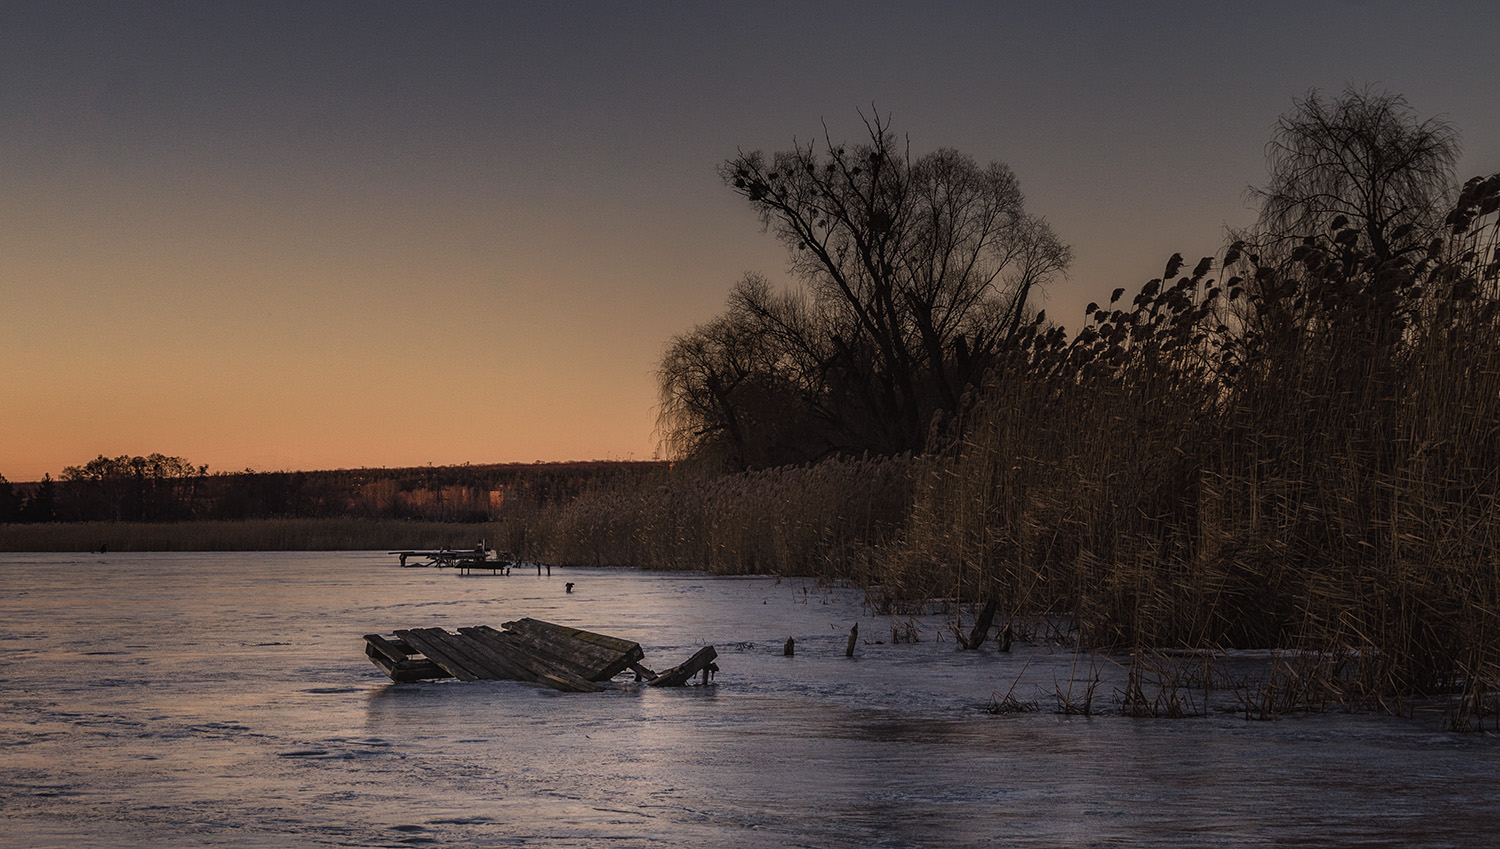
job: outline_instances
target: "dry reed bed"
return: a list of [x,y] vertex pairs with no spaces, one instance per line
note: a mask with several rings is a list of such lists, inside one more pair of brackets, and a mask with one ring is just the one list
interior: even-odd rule
[[816,576],[832,580],[865,580],[870,574],[873,553],[899,533],[910,513],[916,460],[907,456],[891,458],[833,459],[810,466],[776,468],[737,475],[708,477],[684,474],[635,489],[611,488],[588,493],[569,503],[511,517],[513,535],[523,538],[514,548],[526,556],[562,565],[609,565],[672,570],[705,570],[715,574],[767,574]]
[[1405,712],[1419,699],[1436,695],[1452,699],[1451,726],[1473,728],[1495,721],[1500,649],[1500,272],[1500,177],[1466,188],[1472,212],[1440,260],[1416,266],[1374,262],[1334,234],[1274,268],[1229,257],[1216,265],[1247,274],[1219,282],[1207,277],[1212,260],[1173,283],[1178,258],[1127,307],[1091,309],[1092,325],[1070,342],[1041,331],[996,382],[958,451],[922,478],[904,551],[889,558],[882,585],[896,596],[952,595],[967,603],[995,597],[1015,616],[1042,610],[1070,614],[1084,644],[1111,647],[1278,648],[1318,662],[1263,681],[1245,699],[1248,714],[1333,703]]

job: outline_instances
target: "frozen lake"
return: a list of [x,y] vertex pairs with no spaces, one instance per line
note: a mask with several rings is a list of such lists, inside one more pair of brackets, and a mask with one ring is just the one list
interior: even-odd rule
[[[957,651],[939,616],[919,618],[920,643],[891,643],[892,618],[870,615],[857,594],[790,582],[592,569],[460,577],[454,570],[401,569],[384,553],[278,553],[270,554],[0,554],[0,847],[243,846],[996,847],[1468,847],[1500,843],[1500,740],[1441,732],[1435,718],[1408,720],[1335,714],[1252,722],[1222,711],[1185,719],[1059,716],[1052,693],[1100,669],[1097,709],[1116,704],[1120,677],[1114,664],[1080,664],[1058,646],[1019,643],[1011,653]],[[705,643],[718,646],[717,684],[673,690],[624,686],[603,694],[562,694],[512,682],[392,684],[364,657],[362,634],[408,627],[494,625],[527,615],[640,641],[652,668],[672,667]],[[993,716],[984,706],[1013,688],[1016,696],[1042,705],[1037,712]],[[846,633],[857,621],[862,637],[855,659],[844,658]],[[781,656],[786,638],[796,638],[796,657]]]

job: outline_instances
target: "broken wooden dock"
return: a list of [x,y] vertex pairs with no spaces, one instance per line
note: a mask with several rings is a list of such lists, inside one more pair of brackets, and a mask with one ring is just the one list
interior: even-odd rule
[[[455,567],[464,575],[475,569],[488,569],[494,574],[502,574],[515,564],[515,560],[509,553],[492,551],[481,545],[471,549],[406,550],[391,551],[388,553],[398,556],[400,565],[405,568],[434,566],[439,568],[448,567]],[[408,558],[420,558],[416,562],[408,563]]]
[[397,683],[453,677],[462,680],[515,680],[531,682],[568,692],[595,692],[605,689],[604,683],[627,670],[654,686],[682,686],[701,673],[706,684],[717,669],[715,647],[703,647],[686,662],[659,674],[642,665],[645,654],[638,643],[530,618],[504,623],[502,631],[488,626],[460,627],[456,633],[439,628],[397,629],[390,638],[375,634],[365,635],[367,657]]

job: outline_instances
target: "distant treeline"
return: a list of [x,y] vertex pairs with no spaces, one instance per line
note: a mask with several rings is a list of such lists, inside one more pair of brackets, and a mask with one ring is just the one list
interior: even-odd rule
[[211,472],[180,457],[153,454],[146,456],[97,457],[84,465],[66,467],[58,480],[46,475],[41,482],[13,484],[0,477],[0,522],[167,522],[285,518],[339,518],[394,519],[472,523],[492,521],[504,513],[570,500],[593,488],[631,486],[666,467],[658,462],[580,462],[281,472]]

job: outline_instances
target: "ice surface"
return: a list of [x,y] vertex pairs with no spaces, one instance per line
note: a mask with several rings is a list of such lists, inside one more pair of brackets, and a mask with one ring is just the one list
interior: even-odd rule
[[[554,568],[549,578],[521,568],[508,577],[401,568],[381,553],[0,555],[0,847],[239,846],[651,847],[1488,846],[1500,831],[1500,745],[1494,738],[1443,733],[1433,720],[1314,714],[1254,723],[1224,712],[1176,720],[1058,715],[1054,692],[1100,677],[1095,708],[1109,711],[1124,680],[1116,659],[1080,658],[1058,645],[1019,642],[1011,653],[958,651],[940,616],[918,617],[918,643],[891,643],[891,629],[909,621],[871,615],[856,592],[768,579]],[[409,627],[495,625],[526,615],[640,641],[653,668],[673,666],[707,643],[719,649],[716,685],[672,690],[622,685],[603,694],[563,694],[513,682],[392,684],[363,656],[362,634]],[[1040,703],[1039,711],[999,716],[984,710],[997,692]],[[858,622],[862,641],[853,660],[843,657],[848,629]],[[794,658],[781,655],[787,637],[797,640]]]

